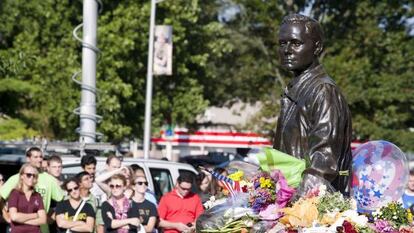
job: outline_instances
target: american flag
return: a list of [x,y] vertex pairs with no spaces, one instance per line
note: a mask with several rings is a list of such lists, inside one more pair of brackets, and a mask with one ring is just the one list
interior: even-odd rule
[[224,176],[217,172],[206,169],[209,173],[211,173],[214,178],[217,179],[218,183],[220,184],[228,190],[231,196],[234,196],[236,192],[241,192],[242,190],[239,181],[235,181],[226,176]]

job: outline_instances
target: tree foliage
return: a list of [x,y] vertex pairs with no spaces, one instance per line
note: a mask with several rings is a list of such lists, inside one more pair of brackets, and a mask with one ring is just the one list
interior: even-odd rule
[[[277,51],[277,36],[281,18],[291,12],[307,12],[321,22],[325,32],[326,40],[322,61],[328,72],[343,90],[351,107],[355,137],[363,139],[383,139],[391,141],[407,150],[414,150],[413,137],[414,117],[414,42],[413,35],[408,32],[408,19],[413,17],[413,3],[407,0],[397,1],[386,1],[382,0],[340,1],[221,0],[216,1],[182,0],[167,0],[157,4],[157,24],[173,25],[174,58],[173,63],[173,77],[161,76],[153,78],[152,128],[155,133],[164,124],[193,125],[197,116],[209,105],[221,106],[240,100],[247,102],[261,102],[263,107],[245,128],[269,132],[275,129],[275,121],[267,121],[278,117],[279,97],[285,84],[292,77],[279,66]],[[0,112],[16,127],[14,137],[33,135],[34,131],[50,138],[76,140],[75,128],[79,125],[79,117],[72,112],[80,103],[80,87],[71,80],[72,74],[81,69],[81,45],[72,38],[72,31],[82,20],[82,1],[32,0],[5,0],[0,3]],[[142,137],[144,118],[150,1],[125,0],[121,1],[105,1],[99,19],[98,46],[102,51],[97,67],[98,106],[97,112],[104,117],[97,130],[105,134],[103,140],[117,142],[126,137]],[[0,132],[13,130],[3,122],[0,126]]]

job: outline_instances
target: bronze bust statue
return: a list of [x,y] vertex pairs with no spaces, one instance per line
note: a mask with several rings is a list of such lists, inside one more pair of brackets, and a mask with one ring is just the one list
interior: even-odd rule
[[273,146],[274,148],[299,158],[309,159],[310,167],[306,169],[302,186],[308,186],[317,185],[315,181],[326,179],[336,190],[345,194],[349,192],[352,157],[350,144],[352,135],[351,115],[346,100],[335,83],[328,75],[319,61],[319,56],[323,49],[323,34],[320,24],[314,19],[298,14],[285,16],[282,22],[279,34],[279,55],[282,66],[293,73],[294,77],[285,89],[281,101],[281,108]]

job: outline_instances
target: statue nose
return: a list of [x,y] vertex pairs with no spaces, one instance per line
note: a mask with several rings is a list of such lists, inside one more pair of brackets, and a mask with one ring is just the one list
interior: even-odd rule
[[289,54],[293,52],[292,51],[291,43],[288,42],[284,47],[283,51],[285,54]]

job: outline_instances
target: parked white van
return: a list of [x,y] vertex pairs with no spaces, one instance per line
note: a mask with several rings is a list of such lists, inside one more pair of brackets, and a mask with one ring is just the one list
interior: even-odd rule
[[[183,173],[187,173],[191,174],[195,177],[197,175],[197,171],[189,164],[179,163],[161,160],[150,159],[134,158],[124,157],[126,158],[122,158],[122,166],[128,166],[132,164],[137,164],[143,168],[145,172],[149,184],[149,188],[154,191],[158,202],[162,195],[172,190],[177,179],[179,175]],[[81,158],[73,156],[61,156],[62,160],[63,170],[62,172],[63,178],[71,177],[82,171],[80,164]],[[106,165],[106,157],[96,157],[97,161],[97,167],[96,165],[97,172],[104,170]]]

